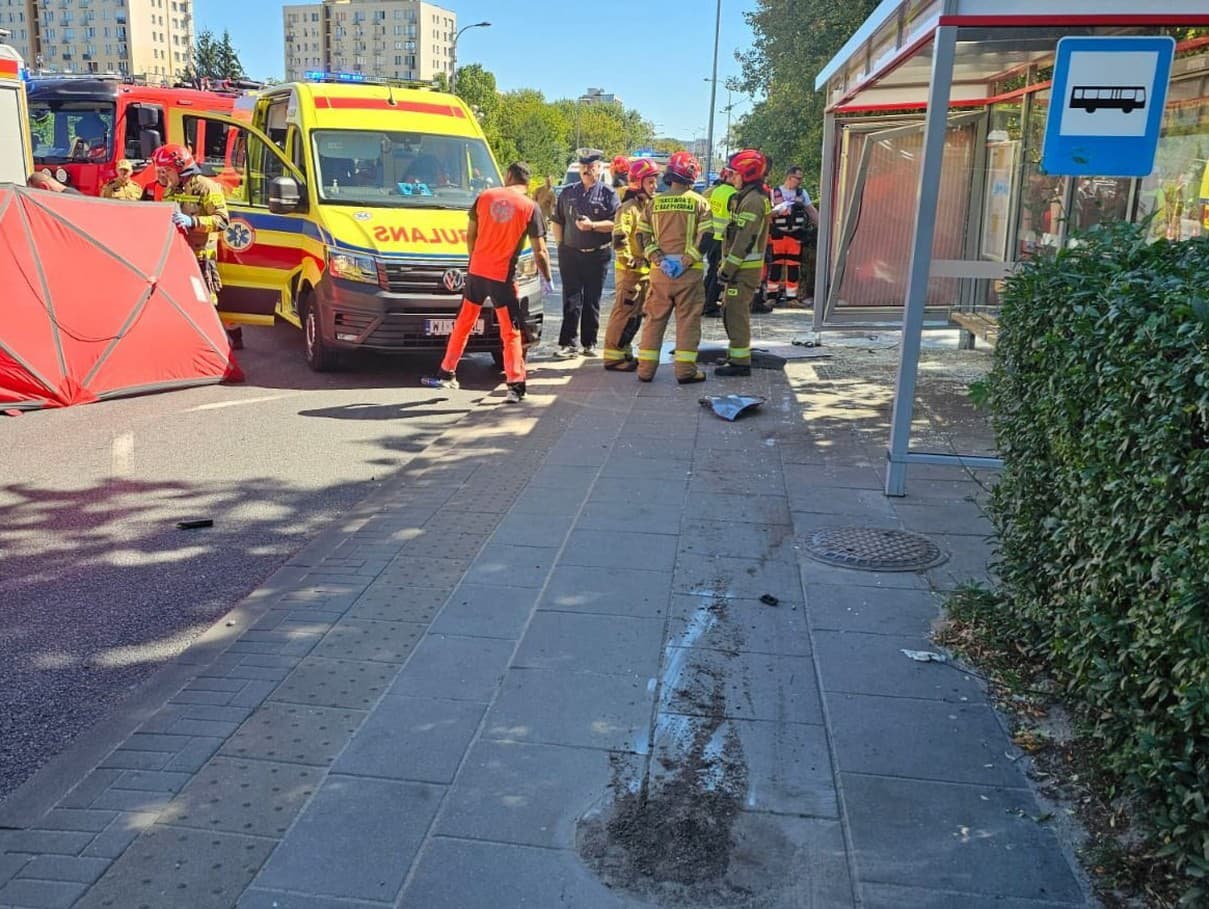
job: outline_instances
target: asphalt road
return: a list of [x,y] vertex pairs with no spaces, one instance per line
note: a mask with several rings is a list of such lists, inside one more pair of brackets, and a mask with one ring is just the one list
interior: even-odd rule
[[[438,357],[358,358],[352,370],[325,375],[312,374],[303,362],[300,333],[286,326],[245,330],[247,349],[238,357],[249,378],[243,385],[206,387],[0,419],[3,467],[0,471],[0,799],[7,795],[216,620],[315,535],[423,449],[453,422],[469,413],[501,378],[486,354],[468,358],[459,373],[463,388],[454,392],[419,387],[418,376],[435,368]],[[210,517],[213,528],[177,530],[177,520]]]

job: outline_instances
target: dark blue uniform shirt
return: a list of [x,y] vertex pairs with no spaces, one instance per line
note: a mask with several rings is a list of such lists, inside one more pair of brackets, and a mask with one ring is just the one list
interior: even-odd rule
[[576,225],[576,219],[581,215],[593,221],[611,221],[620,205],[616,190],[599,179],[589,190],[582,182],[566,187],[561,193],[552,216],[553,222],[562,226],[562,245],[581,250],[594,249],[611,244],[611,234],[598,231],[582,231]]

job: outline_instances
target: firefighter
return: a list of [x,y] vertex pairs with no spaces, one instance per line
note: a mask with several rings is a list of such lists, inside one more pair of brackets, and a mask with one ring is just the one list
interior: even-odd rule
[[[185,237],[195,254],[212,302],[217,306],[221,285],[217,264],[218,241],[228,226],[229,214],[223,189],[218,182],[202,175],[189,149],[179,144],[168,144],[155,149],[151,160],[156,169],[157,182],[163,189],[162,200],[177,205],[172,220]],[[225,325],[232,348],[243,348],[242,331],[238,326]]]
[[735,190],[730,202],[730,215],[723,246],[724,259],[719,270],[719,282],[723,288],[722,305],[723,322],[728,338],[728,361],[715,369],[715,375],[721,377],[749,376],[751,369],[751,306],[760,286],[769,224],[770,202],[763,180],[766,164],[763,154],[756,149],[743,149],[731,157],[730,162],[732,184]]
[[731,170],[725,165],[721,171],[717,182],[704,194],[711,207],[713,230],[711,236],[707,238],[706,259],[707,265],[705,278],[706,300],[704,316],[719,316],[721,294],[718,279],[718,272],[722,255],[724,237],[730,215],[728,204],[736,189],[731,185]]
[[786,302],[798,298],[802,248],[808,229],[808,220],[817,226],[818,214],[812,203],[809,195],[802,187],[803,168],[795,165],[788,169],[784,183],[772,193],[772,221],[770,233],[772,258],[768,287],[770,297],[777,297],[784,285],[783,295]]
[[603,358],[605,370],[632,372],[637,366],[630,346],[642,322],[644,305],[649,287],[650,266],[639,238],[638,228],[645,208],[657,190],[659,169],[650,159],[640,158],[630,163],[629,184],[616,217],[613,237],[616,258],[614,303],[605,332]]
[[630,183],[629,174],[631,163],[627,157],[622,155],[617,155],[611,162],[610,169],[612,176],[612,184],[619,197],[623,195]]
[[143,188],[131,179],[133,172],[133,163],[127,159],[117,161],[116,170],[116,177],[102,185],[100,193],[101,197],[131,201],[137,201],[143,198]]
[[705,381],[707,375],[696,367],[705,299],[701,245],[713,228],[709,203],[692,188],[700,173],[700,162],[688,151],[678,151],[670,157],[663,178],[669,190],[655,196],[648,205],[639,229],[646,258],[652,265],[650,288],[644,310],[645,318],[638,356],[637,376],[641,381],[650,382],[654,377],[667,324],[674,311],[676,317],[675,372],[680,385]]

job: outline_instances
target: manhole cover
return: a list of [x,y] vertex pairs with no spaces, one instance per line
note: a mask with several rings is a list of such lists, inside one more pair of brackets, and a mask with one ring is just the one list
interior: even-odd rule
[[917,571],[933,567],[944,562],[947,557],[937,546],[925,537],[899,530],[876,528],[851,527],[820,530],[812,534],[806,544],[806,553],[816,560],[827,564],[854,569],[878,571]]

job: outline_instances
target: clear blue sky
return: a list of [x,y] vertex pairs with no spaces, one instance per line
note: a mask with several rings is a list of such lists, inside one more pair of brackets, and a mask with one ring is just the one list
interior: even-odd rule
[[[592,87],[611,91],[657,125],[657,133],[689,140],[707,135],[715,4],[709,0],[692,0],[672,5],[644,0],[594,0],[590,3],[561,5],[493,0],[458,0],[442,4],[457,14],[459,26],[479,21],[492,21],[490,28],[468,30],[459,41],[458,64],[479,63],[494,73],[501,90],[529,87],[541,90],[547,98],[576,97]],[[228,29],[251,78],[281,77],[284,73],[281,5],[243,0],[195,0],[196,27],[217,32]],[[734,53],[751,47],[751,33],[742,15],[755,7],[755,0],[723,0],[715,138],[725,131],[727,95],[723,80],[739,72]],[[736,95],[734,113],[739,115],[750,106],[750,100]]]

